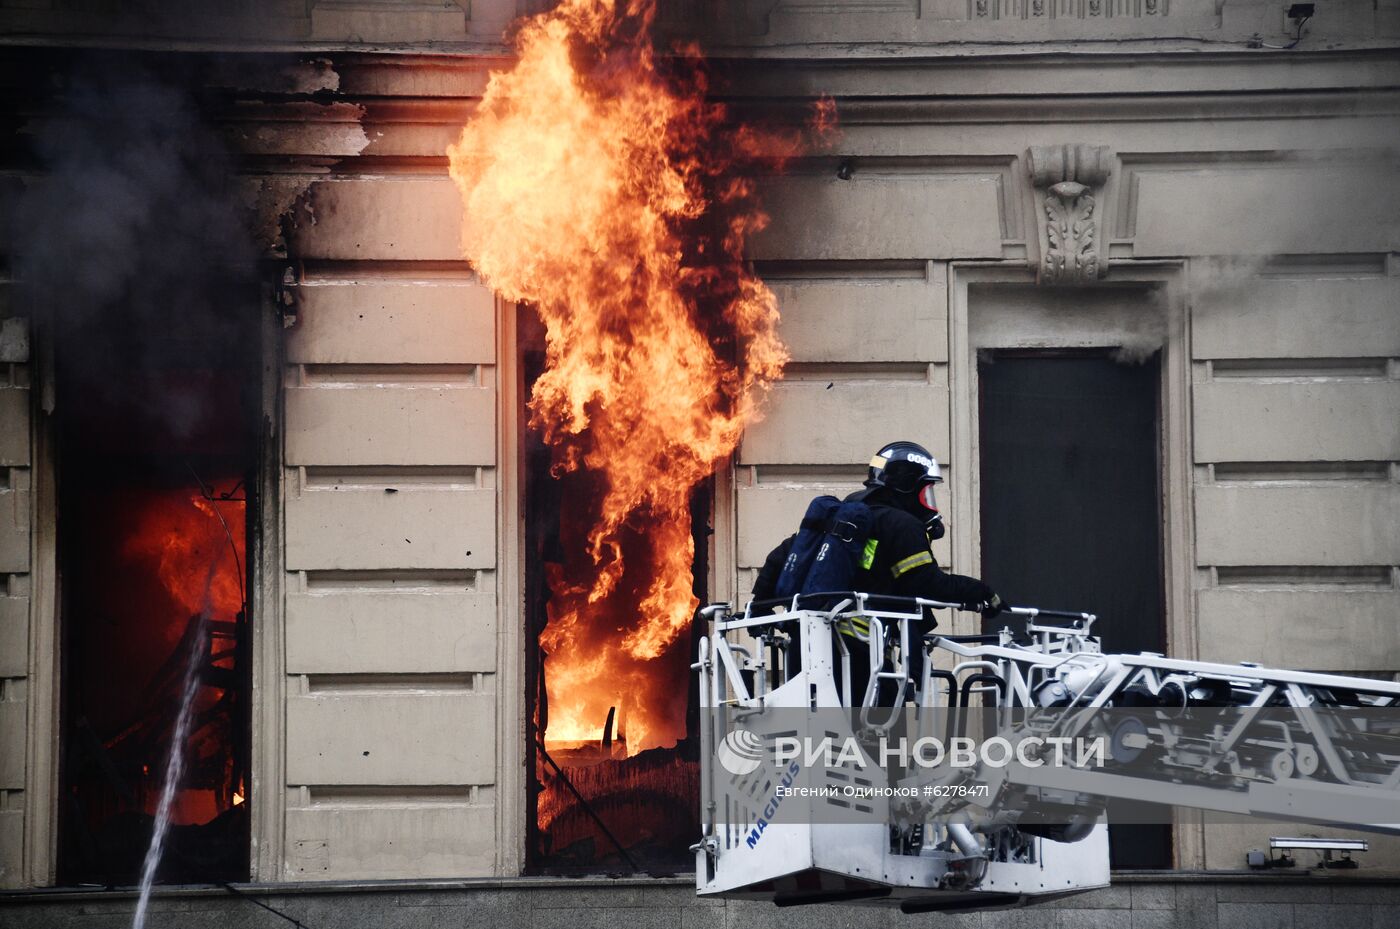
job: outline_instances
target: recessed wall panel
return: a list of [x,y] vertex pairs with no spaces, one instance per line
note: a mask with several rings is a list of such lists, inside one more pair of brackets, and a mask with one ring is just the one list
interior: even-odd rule
[[773,224],[752,241],[750,255],[764,260],[867,260],[965,258],[1000,258],[1002,245],[997,176],[916,174],[860,174],[848,181],[826,176],[796,176],[771,180],[763,185],[763,202]]
[[289,570],[367,570],[397,568],[441,569],[490,568],[495,564],[495,518],[494,493],[488,490],[405,489],[373,488],[307,490],[286,499],[286,565]]
[[288,593],[287,598],[287,669],[290,674],[483,672],[495,669],[496,602],[494,593],[460,592],[346,591],[330,593]]
[[1400,563],[1400,534],[1394,530],[1400,523],[1400,489],[1388,483],[1339,483],[1334,486],[1316,484],[1240,485],[1208,485],[1196,487],[1196,558],[1200,565],[1319,565],[1326,566],[1389,565]]
[[1199,383],[1194,388],[1195,458],[1199,462],[1278,461],[1400,461],[1400,382],[1369,379],[1322,381],[1265,382],[1231,379]]
[[413,692],[411,680],[376,690],[371,684],[360,692],[316,693],[289,697],[287,713],[287,778],[290,785],[466,785],[488,783],[495,779],[494,698],[490,694]]
[[476,281],[408,280],[310,283],[297,289],[298,321],[287,333],[287,361],[296,364],[488,364],[495,358],[494,329],[495,299],[489,289]]
[[947,388],[923,381],[837,381],[819,380],[783,383],[772,389],[763,419],[747,430],[739,454],[740,464],[863,464],[883,445],[900,438],[925,444],[940,461],[948,459]]

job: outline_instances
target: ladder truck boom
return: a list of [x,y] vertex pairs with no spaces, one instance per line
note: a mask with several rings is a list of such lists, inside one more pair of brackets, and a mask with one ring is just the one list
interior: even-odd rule
[[[937,601],[836,592],[749,605],[741,614],[720,603],[702,611],[710,626],[693,667],[698,676],[702,835],[695,847],[698,893],[790,904],[845,900],[898,906],[907,912],[1016,906],[1105,886],[1109,879],[1106,809],[1113,801],[1132,801],[1400,834],[1400,684],[1357,677],[1102,651],[1091,614],[1012,607],[1027,623],[1024,635],[921,635],[927,610],[962,607]],[[950,764],[948,751],[964,753],[963,764]]]

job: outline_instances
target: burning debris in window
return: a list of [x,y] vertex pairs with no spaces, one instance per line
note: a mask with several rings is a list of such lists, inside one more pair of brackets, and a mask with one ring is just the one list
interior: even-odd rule
[[164,880],[200,880],[244,870],[246,815],[239,799],[248,791],[246,735],[249,626],[244,594],[247,500],[239,477],[220,474],[200,489],[170,473],[167,487],[147,474],[80,475],[79,468],[65,468],[65,477],[84,482],[67,495],[62,523],[66,642],[65,838],[75,878],[129,884],[150,843],[190,665],[196,678],[183,752],[183,775],[173,793]]
[[[564,543],[585,533],[597,499],[596,476],[577,472],[551,476],[552,451],[538,432],[530,432],[525,441],[526,628],[535,646],[526,657],[533,713],[529,722],[535,774],[531,789],[535,818],[528,850],[531,869],[550,872],[627,871],[668,872],[688,866],[687,848],[697,827],[698,771],[688,717],[688,665],[695,646],[691,627],[654,659],[628,662],[614,654],[590,675],[573,672],[589,645],[545,644],[560,600],[555,595],[568,581],[585,582],[595,568],[582,547]],[[685,578],[694,597],[703,598],[707,584],[711,495],[708,481],[695,487],[688,509],[696,555]],[[522,371],[532,384],[544,365],[543,328],[533,313],[524,312],[521,321]],[[647,557],[644,521],[622,536],[622,557]],[[637,610],[615,607],[613,639],[626,632],[626,618]],[[639,735],[632,720],[651,721],[654,728]],[[600,619],[597,636],[610,635]],[[591,646],[606,651],[607,640]]]

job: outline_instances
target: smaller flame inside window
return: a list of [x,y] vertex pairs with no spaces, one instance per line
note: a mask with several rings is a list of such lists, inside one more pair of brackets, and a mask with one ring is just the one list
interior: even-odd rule
[[[139,371],[117,371],[122,355],[98,364],[77,348],[57,347],[58,389],[55,411],[61,625],[63,632],[60,880],[67,883],[135,884],[159,817],[162,793],[170,777],[172,749],[179,752],[180,769],[168,803],[168,825],[156,881],[165,883],[247,878],[250,612],[248,608],[248,547],[256,448],[249,406],[257,401],[256,370],[240,352],[225,356],[186,338],[173,345],[150,333]],[[108,382],[106,391],[92,390],[95,376]]]

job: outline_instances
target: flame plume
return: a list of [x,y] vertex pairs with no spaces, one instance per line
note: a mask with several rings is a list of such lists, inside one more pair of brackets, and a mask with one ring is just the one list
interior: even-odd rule
[[540,639],[547,659],[548,733],[550,740],[597,739],[610,706],[621,706],[630,752],[672,744],[684,731],[686,632],[698,602],[692,592],[693,539],[689,503],[693,490],[734,450],[746,425],[754,420],[767,385],[780,376],[787,354],[776,333],[778,314],[773,294],[742,261],[743,244],[768,219],[752,204],[753,186],[738,168],[780,162],[801,152],[801,137],[728,124],[725,108],[706,99],[706,77],[693,46],[660,57],[649,40],[656,0],[563,0],[555,10],[526,21],[515,35],[518,59],[510,70],[493,74],[477,111],[447,153],[465,207],[463,250],[481,277],[506,299],[534,304],[546,329],[546,366],[529,399],[530,424],[552,449],[554,475],[570,479],[560,518],[565,563],[551,566],[549,622]]

